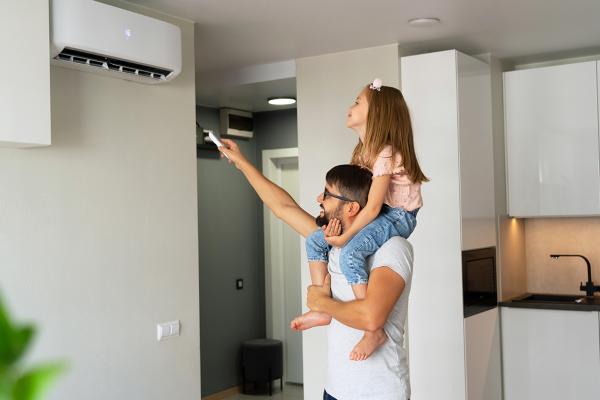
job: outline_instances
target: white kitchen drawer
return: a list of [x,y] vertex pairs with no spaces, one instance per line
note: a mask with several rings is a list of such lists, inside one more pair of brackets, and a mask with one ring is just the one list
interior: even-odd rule
[[599,313],[595,311],[570,311],[515,308],[501,307],[501,316],[504,392],[504,400],[556,400],[598,398],[600,394],[600,342]]

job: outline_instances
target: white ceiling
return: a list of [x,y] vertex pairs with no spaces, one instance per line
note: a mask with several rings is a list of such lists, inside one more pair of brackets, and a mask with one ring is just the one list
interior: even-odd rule
[[288,78],[286,79],[270,80],[248,84],[236,85],[233,86],[223,85],[217,87],[203,86],[197,92],[197,104],[217,108],[231,108],[255,112],[279,110],[297,107],[295,105],[285,106],[274,106],[267,103],[267,98],[278,96],[288,96],[295,97],[296,93],[296,82],[295,78]]
[[[455,48],[470,54],[491,53],[500,58],[525,61],[556,53],[598,52],[600,48],[600,0],[307,0],[127,0],[147,7],[196,22],[196,68],[199,75],[209,71],[227,70],[346,50],[396,43],[402,48],[417,52]],[[443,23],[431,28],[416,28],[408,25],[406,21],[416,17],[439,17]]]

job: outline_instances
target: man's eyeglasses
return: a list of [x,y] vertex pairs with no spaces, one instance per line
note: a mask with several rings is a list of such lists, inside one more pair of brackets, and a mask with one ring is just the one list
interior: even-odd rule
[[355,202],[355,200],[350,199],[346,197],[339,195],[337,195],[333,194],[326,189],[327,188],[324,188],[323,195],[323,201],[325,200],[327,196],[330,196],[338,199],[343,201],[350,202]]

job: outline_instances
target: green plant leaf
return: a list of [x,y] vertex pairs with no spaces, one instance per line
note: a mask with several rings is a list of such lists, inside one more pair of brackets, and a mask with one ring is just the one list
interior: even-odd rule
[[8,314],[4,306],[1,297],[0,299],[0,370],[3,365],[8,365],[11,358],[12,350],[11,352],[12,345],[13,327]]
[[0,298],[0,371],[13,364],[23,356],[34,335],[35,331],[34,327],[30,325],[17,326],[11,319]]
[[13,331],[11,351],[11,357],[10,362],[13,363],[17,362],[25,353],[35,334],[35,328],[30,325],[27,325],[17,328]]
[[0,379],[0,400],[11,400],[10,395],[11,394],[10,385],[7,380]]
[[12,392],[13,397],[12,400],[41,400],[44,393],[52,382],[65,368],[65,364],[57,363],[52,363],[35,367],[20,377],[14,384]]

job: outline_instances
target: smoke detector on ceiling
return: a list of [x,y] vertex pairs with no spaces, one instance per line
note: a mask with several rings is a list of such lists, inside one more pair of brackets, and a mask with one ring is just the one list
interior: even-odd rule
[[440,24],[441,22],[442,21],[438,18],[434,17],[429,17],[425,18],[414,18],[409,20],[408,23],[410,26],[417,27],[428,27]]

